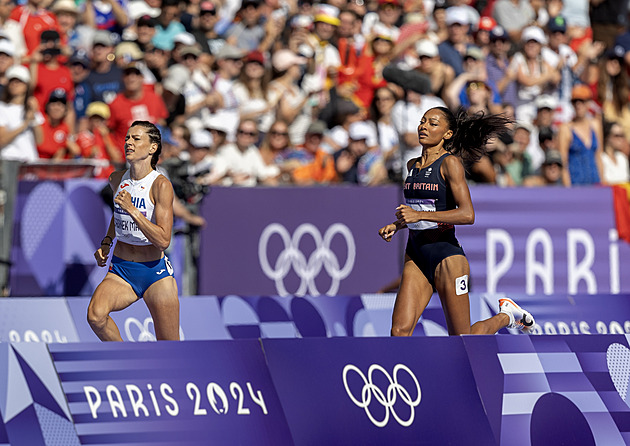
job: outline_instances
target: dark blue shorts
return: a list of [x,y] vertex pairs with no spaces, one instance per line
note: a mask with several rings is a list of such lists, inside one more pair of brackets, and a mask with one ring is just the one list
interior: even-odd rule
[[410,233],[406,249],[406,253],[414,262],[423,273],[435,290],[435,271],[438,265],[445,259],[451,256],[461,255],[465,256],[464,250],[459,243],[454,234],[447,233],[441,234],[438,240],[427,241],[416,234]]
[[133,262],[124,260],[113,255],[108,271],[117,275],[130,284],[136,294],[141,298],[148,288],[154,283],[161,279],[168,277],[172,277],[174,273],[171,263],[166,256],[158,260],[147,262]]

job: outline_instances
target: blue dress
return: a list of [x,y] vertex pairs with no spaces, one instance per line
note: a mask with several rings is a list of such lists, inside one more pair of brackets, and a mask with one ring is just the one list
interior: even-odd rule
[[591,128],[591,144],[588,148],[572,128],[572,139],[569,148],[568,161],[568,165],[572,185],[585,185],[600,184],[600,179],[599,174],[595,160],[595,155],[598,148],[598,143],[595,132]]

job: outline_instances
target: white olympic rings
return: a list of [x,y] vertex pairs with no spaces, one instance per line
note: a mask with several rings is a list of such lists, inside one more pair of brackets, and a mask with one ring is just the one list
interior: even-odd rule
[[[284,284],[284,279],[292,268],[300,279],[300,285],[294,295],[301,297],[308,294],[313,296],[320,295],[315,283],[315,279],[320,273],[323,267],[332,280],[329,289],[325,294],[331,296],[337,293],[341,280],[347,277],[351,273],[356,257],[355,241],[349,228],[342,223],[335,223],[328,228],[323,237],[313,224],[305,223],[298,226],[292,237],[284,226],[278,223],[272,223],[267,226],[261,234],[259,241],[259,261],[264,274],[275,282],[277,294],[281,296],[286,296],[290,295]],[[347,257],[345,263],[342,268],[335,254],[330,248],[332,239],[337,233],[345,239],[347,250]],[[270,264],[267,253],[269,240],[273,234],[278,234],[283,242],[284,248],[276,260],[274,267]],[[316,248],[307,259],[298,247],[302,237],[308,234],[313,238]]]
[[[124,324],[124,328],[127,339],[131,342],[151,342],[156,341],[156,336],[150,331],[150,325],[154,325],[153,319],[150,317],[146,317],[142,323],[134,317],[126,317]],[[139,331],[137,339],[132,335],[132,326],[135,326]],[[180,340],[185,340],[184,335],[181,325],[179,331]]]
[[[419,383],[415,375],[408,367],[403,364],[397,364],[393,370],[393,379],[383,367],[377,364],[372,364],[368,370],[367,378],[359,368],[352,364],[347,364],[343,370],[342,376],[345,389],[352,402],[359,407],[364,409],[371,422],[378,427],[385,427],[389,421],[390,412],[396,421],[402,426],[407,427],[413,423],[415,416],[415,409],[419,404],[421,400],[421,391]],[[361,400],[357,399],[349,388],[347,380],[347,375],[351,371],[355,371],[364,382],[361,392]],[[408,390],[398,383],[398,371],[405,370],[411,377],[415,384],[417,395],[413,400]],[[403,420],[395,411],[394,406],[397,400],[398,395],[410,408],[410,412],[409,419]],[[370,411],[369,407],[372,400],[372,395],[385,409],[385,416],[383,420],[377,420]],[[376,370],[380,371],[388,380],[389,384],[385,392],[375,385],[372,378],[373,374]]]

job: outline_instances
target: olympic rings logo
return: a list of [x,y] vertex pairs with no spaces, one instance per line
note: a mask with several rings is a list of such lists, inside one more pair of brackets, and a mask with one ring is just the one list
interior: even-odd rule
[[[145,318],[142,324],[136,317],[127,317],[124,323],[124,328],[127,339],[132,342],[149,342],[156,341],[156,337],[150,330],[150,325],[154,325],[153,319],[150,317]],[[132,334],[132,327],[135,327],[139,332],[137,338]],[[179,330],[180,340],[184,340],[184,334],[180,325]]]
[[[300,285],[294,295],[301,297],[308,294],[314,296],[321,295],[315,284],[315,279],[320,273],[323,267],[332,280],[329,289],[325,294],[331,296],[336,294],[339,288],[340,282],[350,274],[353,268],[356,256],[355,241],[349,228],[343,224],[337,223],[330,226],[326,231],[323,237],[317,228],[313,225],[308,223],[302,224],[296,229],[292,237],[283,225],[276,223],[272,223],[265,228],[260,236],[258,249],[259,261],[264,274],[275,282],[277,292],[281,297],[290,295],[284,284],[284,279],[292,268],[300,279]],[[345,263],[342,268],[335,254],[330,248],[333,237],[338,234],[344,238],[347,250],[347,257]],[[284,245],[283,249],[272,268],[267,253],[269,240],[273,234],[279,235]],[[316,248],[308,258],[300,251],[299,246],[301,238],[309,234],[315,242]]]
[[[419,383],[415,375],[408,367],[403,364],[397,364],[393,370],[393,379],[383,367],[377,364],[373,364],[368,368],[367,378],[359,368],[352,364],[347,364],[343,370],[342,376],[345,389],[352,402],[359,407],[364,409],[371,422],[378,427],[385,427],[389,421],[390,413],[397,422],[404,427],[408,427],[413,423],[415,416],[415,409],[419,404],[421,400],[421,391]],[[359,377],[363,380],[364,384],[360,393],[360,399],[354,396],[348,385],[347,376],[350,371],[357,373]],[[415,393],[417,396],[413,400],[409,391],[398,382],[398,374],[401,370],[405,371],[412,379],[415,384]],[[369,407],[373,396],[385,409],[385,417],[381,420],[377,420],[370,411]],[[410,407],[410,414],[407,420],[402,419],[395,411],[394,406],[398,397]],[[387,379],[389,383],[385,392],[373,383],[373,375],[375,371],[381,372]]]

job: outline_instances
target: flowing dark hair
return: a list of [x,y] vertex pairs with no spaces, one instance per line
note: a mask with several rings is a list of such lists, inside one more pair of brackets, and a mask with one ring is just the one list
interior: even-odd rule
[[157,144],[158,148],[152,155],[151,163],[151,167],[155,170],[157,165],[158,160],[162,150],[161,134],[159,129],[152,123],[148,121],[143,121],[139,120],[133,122],[130,127],[138,126],[145,129],[149,137],[151,143]]
[[487,115],[482,111],[469,115],[464,108],[460,108],[456,113],[445,107],[434,107],[443,113],[447,120],[449,129],[453,131],[453,136],[444,142],[444,148],[452,154],[460,157],[466,165],[470,165],[476,162],[487,153],[486,146],[487,141],[494,137],[509,133],[510,129],[509,125],[514,122],[503,114]]

